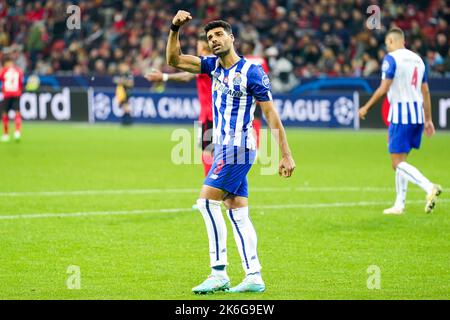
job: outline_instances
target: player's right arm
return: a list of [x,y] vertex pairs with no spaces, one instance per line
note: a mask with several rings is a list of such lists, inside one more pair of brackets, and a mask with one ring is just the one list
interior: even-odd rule
[[383,79],[380,85],[371,97],[364,106],[362,106],[359,110],[359,115],[361,119],[365,119],[365,117],[370,109],[371,108],[375,105],[377,101],[386,95],[392,83],[392,79]]
[[[173,67],[192,73],[199,74],[201,71],[201,61],[199,57],[191,55],[186,55],[182,54],[180,45],[179,40],[179,31],[173,31],[171,28],[169,35],[166,50],[166,59],[168,64]],[[180,27],[187,23],[192,17],[188,11],[179,10],[172,21],[172,25]]]
[[421,90],[424,102],[424,106],[425,124],[424,123],[425,134],[429,137],[431,137],[435,132],[435,130],[434,125],[432,121],[431,110],[431,101],[429,89],[428,84],[427,82],[423,82],[421,85]]
[[359,109],[359,118],[364,119],[370,109],[374,106],[377,101],[387,94],[392,83],[396,72],[396,62],[394,58],[388,53],[383,59],[382,68],[382,80],[380,85],[374,93],[366,104]]

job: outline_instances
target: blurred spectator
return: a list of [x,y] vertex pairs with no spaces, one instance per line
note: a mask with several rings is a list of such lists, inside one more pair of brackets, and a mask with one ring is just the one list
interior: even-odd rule
[[293,64],[289,60],[284,57],[278,57],[278,52],[274,47],[267,49],[266,54],[269,58],[269,64],[271,72],[271,85],[274,92],[287,92],[294,88],[298,83],[298,81],[294,74],[294,68]]

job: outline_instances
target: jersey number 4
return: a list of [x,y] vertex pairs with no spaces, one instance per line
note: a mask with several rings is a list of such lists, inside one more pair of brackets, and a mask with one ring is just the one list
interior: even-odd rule
[[411,85],[417,88],[418,72],[417,67],[415,67],[412,78]]

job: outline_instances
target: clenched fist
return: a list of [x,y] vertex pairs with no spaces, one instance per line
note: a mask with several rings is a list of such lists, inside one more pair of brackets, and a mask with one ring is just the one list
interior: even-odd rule
[[146,74],[145,73],[145,77],[148,81],[153,82],[158,82],[163,81],[163,73],[157,70],[156,70]]
[[190,13],[186,11],[182,10],[179,10],[175,16],[172,21],[172,24],[176,26],[181,26],[188,22],[188,21],[192,19],[192,17]]
[[288,156],[283,156],[279,164],[279,175],[287,178],[291,176],[296,166],[294,161],[291,155],[286,155]]
[[365,105],[359,109],[359,117],[364,120],[369,110],[369,108]]

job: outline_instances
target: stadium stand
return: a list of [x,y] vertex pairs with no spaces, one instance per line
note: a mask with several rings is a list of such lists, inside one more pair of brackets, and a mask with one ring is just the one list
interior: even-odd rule
[[[205,22],[220,18],[230,22],[239,39],[236,43],[238,50],[243,42],[254,42],[255,54],[266,57],[275,77],[282,76],[285,72],[275,72],[280,67],[285,71],[301,78],[346,76],[354,77],[378,75],[380,71],[380,62],[385,53],[383,41],[386,30],[395,25],[404,29],[407,36],[407,46],[421,55],[427,64],[431,77],[450,77],[449,23],[450,19],[450,6],[448,1],[416,1],[412,4],[385,1],[381,8],[381,30],[370,30],[365,27],[366,20],[371,15],[365,12],[372,1],[354,0],[326,0],[320,1],[306,0],[182,0],[166,1],[162,0],[146,1],[133,0],[60,1],[53,0],[41,1],[14,1],[0,0],[0,46],[15,53],[16,63],[27,72],[43,75],[85,74],[110,75],[117,74],[121,68],[128,69],[135,75],[142,75],[154,68],[169,72],[174,71],[165,64],[165,44],[172,16],[179,9],[189,9],[194,17],[193,21],[183,28],[182,47],[185,53],[195,54],[196,37]],[[81,30],[69,30],[66,26],[67,13],[66,8],[69,3],[77,4],[81,10]]]

